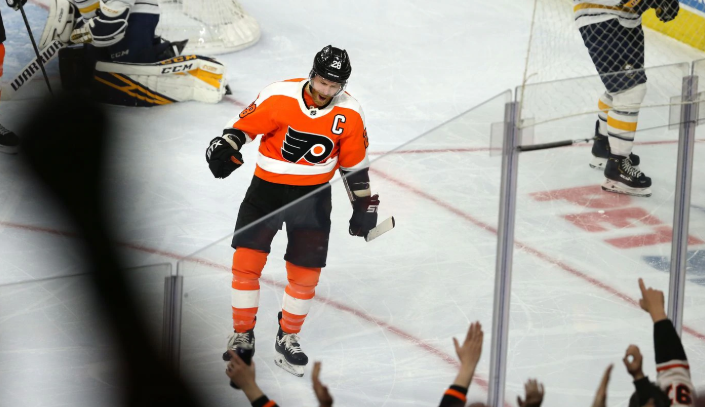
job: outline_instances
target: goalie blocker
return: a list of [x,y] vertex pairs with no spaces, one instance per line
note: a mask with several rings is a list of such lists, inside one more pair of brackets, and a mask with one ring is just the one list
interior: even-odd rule
[[218,103],[226,93],[225,66],[214,59],[195,55],[186,55],[150,64],[139,64],[108,62],[98,62],[95,68],[92,86],[93,97],[100,102],[118,105],[148,107],[192,100],[209,103]]

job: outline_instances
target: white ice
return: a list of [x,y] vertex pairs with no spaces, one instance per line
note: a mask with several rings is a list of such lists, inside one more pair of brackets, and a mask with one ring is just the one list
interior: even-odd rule
[[[257,145],[244,149],[245,165],[226,180],[214,180],[203,158],[207,143],[268,84],[274,81],[307,75],[314,52],[329,43],[348,49],[354,68],[349,90],[364,107],[373,156],[372,189],[381,196],[381,216],[396,216],[398,227],[370,244],[346,234],[350,207],[342,187],[334,182],[331,251],[301,336],[303,348],[312,360],[323,361],[322,379],[340,406],[434,406],[454,377],[458,366],[450,337],[462,338],[470,321],[481,320],[485,331],[484,351],[468,399],[485,400],[489,363],[501,159],[489,154],[491,124],[502,121],[507,93],[522,81],[534,1],[307,1],[241,0],[244,7],[261,23],[262,39],[252,48],[224,56],[233,95],[218,105],[190,103],[150,109],[108,108],[118,135],[111,143],[105,185],[109,192],[117,243],[127,267],[179,262],[184,281],[181,369],[208,406],[248,405],[244,395],[229,388],[220,357],[230,330],[230,238],[239,206],[253,173]],[[589,405],[604,368],[614,362],[608,405],[626,406],[633,387],[620,359],[630,342],[640,346],[645,356],[645,373],[655,379],[651,322],[638,305],[637,277],[667,292],[669,274],[657,268],[659,257],[670,257],[670,242],[653,243],[641,237],[672,226],[677,130],[667,131],[668,107],[645,109],[635,152],[642,157],[642,167],[654,180],[654,196],[647,199],[607,196],[598,190],[602,175],[588,168],[589,145],[521,155],[506,400],[512,406],[528,378],[537,378],[546,385],[545,406]],[[113,350],[82,276],[0,287],[0,401],[11,406],[109,405],[105,401],[117,392]],[[68,223],[60,219],[49,197],[29,182],[19,156],[0,156],[0,284],[17,283],[85,272],[80,249]],[[263,274],[255,360],[260,388],[282,406],[315,405],[308,366],[304,379],[295,377],[274,366],[272,344],[286,276],[282,258],[287,240],[282,232],[274,241],[273,250]],[[595,118],[591,113],[556,121],[556,114],[592,112],[599,90],[599,80],[589,78],[526,88],[524,114],[542,124],[533,129],[535,142],[591,137]],[[705,183],[695,176],[691,210],[692,265],[687,283],[683,338],[696,385],[705,385],[705,262],[702,257],[705,234]],[[595,74],[577,32],[569,25],[560,33],[565,44],[554,48],[556,64],[540,78],[555,79]],[[153,331],[160,332],[162,282],[169,266],[133,270],[137,296]],[[8,34],[5,80],[13,76],[33,55],[20,15],[1,5]],[[705,56],[650,32],[647,66],[690,61]],[[19,130],[42,90],[40,81],[24,98],[0,103],[0,124]],[[650,69],[649,103],[656,105],[679,93],[680,70]],[[603,230],[589,231],[582,227],[586,214],[603,211],[621,221],[612,209],[636,216],[617,227],[601,222]],[[26,8],[37,37],[47,12],[34,2]],[[491,98],[489,102],[388,155],[380,156]],[[694,172],[704,174],[703,143],[697,142]],[[587,196],[575,192],[578,187],[593,188]],[[59,72],[53,64],[48,70],[54,78]]]

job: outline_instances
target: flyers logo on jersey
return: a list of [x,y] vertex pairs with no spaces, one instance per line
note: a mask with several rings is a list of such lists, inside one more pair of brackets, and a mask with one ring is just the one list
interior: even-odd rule
[[240,116],[238,117],[243,118],[252,113],[256,110],[256,105],[254,102],[251,104],[238,115]]
[[317,164],[327,159],[333,151],[334,145],[333,141],[327,137],[321,135],[309,133],[299,132],[289,127],[283,144],[281,150],[283,158],[293,163],[296,163],[303,158],[303,159],[312,164]]

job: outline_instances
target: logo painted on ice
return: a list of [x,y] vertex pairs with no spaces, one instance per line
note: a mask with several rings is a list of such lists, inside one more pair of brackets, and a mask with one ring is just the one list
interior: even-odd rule
[[281,149],[282,157],[291,163],[296,163],[303,158],[303,159],[312,164],[317,164],[326,160],[332,152],[334,147],[334,142],[329,138],[321,135],[309,133],[299,132],[289,127],[283,144]]

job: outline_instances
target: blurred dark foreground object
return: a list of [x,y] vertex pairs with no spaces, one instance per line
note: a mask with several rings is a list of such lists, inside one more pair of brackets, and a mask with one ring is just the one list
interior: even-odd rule
[[41,187],[46,189],[57,199],[53,204],[60,207],[69,221],[74,224],[77,232],[83,236],[87,263],[92,269],[92,279],[102,306],[108,331],[118,345],[120,355],[106,355],[106,359],[122,361],[123,405],[132,406],[198,406],[191,391],[152,347],[129,291],[126,279],[123,275],[121,263],[111,242],[111,235],[106,228],[106,215],[102,197],[102,178],[104,148],[108,137],[109,121],[101,107],[75,94],[65,93],[45,102],[36,111],[23,132],[23,156]]

